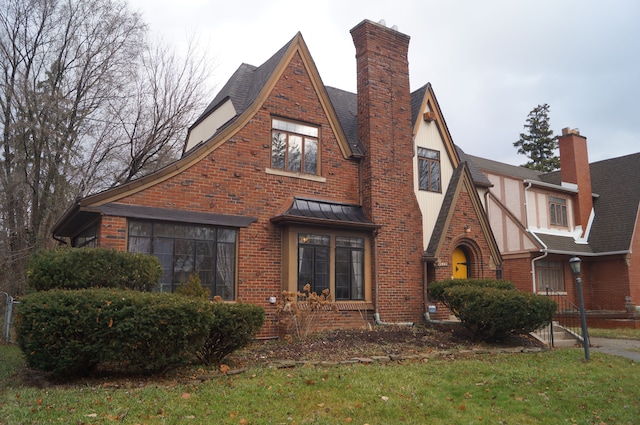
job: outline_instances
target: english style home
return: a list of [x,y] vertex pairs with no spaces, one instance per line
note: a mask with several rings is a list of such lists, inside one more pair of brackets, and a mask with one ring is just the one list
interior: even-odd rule
[[577,305],[575,279],[569,267],[569,258],[576,256],[582,260],[581,275],[585,307],[590,325],[613,327],[640,327],[640,317],[634,304],[640,302],[640,153],[589,163],[588,156],[587,139],[576,130],[565,128],[558,140],[561,166],[559,171],[545,173],[473,156],[467,157],[492,183],[486,198],[486,207],[490,222],[503,258],[503,277],[512,281],[522,290],[544,294],[548,291],[565,296]]
[[350,30],[355,47],[357,94],[325,86],[300,32],[260,66],[241,65],[189,130],[181,159],[154,173],[124,185],[80,199],[70,207],[54,228],[54,236],[67,239],[74,247],[93,246],[148,253],[158,256],[163,268],[159,290],[172,291],[196,272],[210,293],[229,302],[241,300],[265,307],[268,318],[261,335],[278,335],[275,301],[284,290],[296,291],[308,284],[318,293],[326,289],[333,295],[338,312],[331,320],[334,327],[360,327],[367,323],[414,323],[448,313],[431,305],[426,293],[430,281],[454,277],[500,277],[503,261],[482,202],[492,182],[465,160],[462,152],[456,149],[430,83],[410,92],[408,62],[409,36],[366,19]]

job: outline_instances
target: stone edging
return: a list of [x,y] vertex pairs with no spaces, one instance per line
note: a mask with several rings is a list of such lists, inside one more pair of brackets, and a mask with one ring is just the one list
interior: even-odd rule
[[356,357],[340,361],[313,361],[291,360],[275,360],[270,362],[266,367],[279,369],[294,368],[300,366],[315,366],[324,367],[355,364],[387,364],[393,362],[401,362],[406,361],[417,362],[424,361],[435,358],[469,358],[477,355],[496,354],[537,353],[548,351],[550,348],[538,347],[529,348],[523,347],[512,347],[514,348],[488,349],[456,350],[450,350],[440,351],[424,354],[398,355],[380,356],[360,357]]

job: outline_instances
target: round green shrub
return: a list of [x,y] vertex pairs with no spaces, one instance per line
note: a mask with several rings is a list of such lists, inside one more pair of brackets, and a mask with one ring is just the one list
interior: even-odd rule
[[110,370],[139,373],[157,372],[181,365],[193,358],[202,347],[209,332],[214,317],[209,304],[204,300],[165,293],[150,293],[102,288],[70,291],[55,290],[32,293],[22,298],[18,310],[18,342],[30,367],[62,376],[83,376],[100,367]]
[[502,338],[509,334],[524,334],[532,332],[551,321],[557,307],[556,302],[545,296],[523,292],[516,290],[511,282],[505,281],[453,280],[439,282],[430,286],[430,294],[449,308],[465,327],[472,331],[477,339],[495,339]]
[[202,349],[198,351],[198,356],[204,364],[220,364],[224,358],[233,352],[248,345],[265,322],[265,312],[263,308],[252,304],[237,303],[231,304],[220,302],[210,303],[214,318],[208,336]]
[[58,248],[50,250],[42,250],[36,253],[30,258],[27,268],[27,282],[30,290],[43,291],[54,289],[82,289],[99,287],[151,291],[157,283],[162,273],[160,264],[156,256],[101,248]]

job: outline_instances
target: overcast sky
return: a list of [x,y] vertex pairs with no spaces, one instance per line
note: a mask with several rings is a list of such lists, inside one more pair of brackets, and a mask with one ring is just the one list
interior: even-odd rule
[[242,62],[259,66],[300,31],[308,46],[325,85],[356,92],[355,50],[349,31],[364,19],[385,22],[411,37],[409,48],[409,66],[412,92],[429,81],[432,85],[455,143],[467,153],[516,165],[524,164],[528,159],[517,154],[513,144],[519,137],[529,112],[539,104],[550,104],[550,126],[558,135],[564,127],[577,128],[588,140],[590,162],[640,152],[640,0],[612,0],[608,2],[585,0],[317,0],[255,0],[233,1],[207,0],[129,0],[130,6],[141,13],[151,32],[180,49],[189,36],[195,35],[216,64],[212,84],[215,94]]

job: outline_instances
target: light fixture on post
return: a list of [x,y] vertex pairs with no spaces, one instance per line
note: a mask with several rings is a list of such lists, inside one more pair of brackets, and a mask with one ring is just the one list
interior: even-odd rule
[[590,360],[589,349],[589,340],[587,327],[586,316],[583,297],[581,277],[580,275],[581,271],[581,260],[578,256],[573,256],[569,261],[570,266],[573,273],[575,277],[578,293],[581,321],[583,344],[585,354],[585,358],[588,362]]

